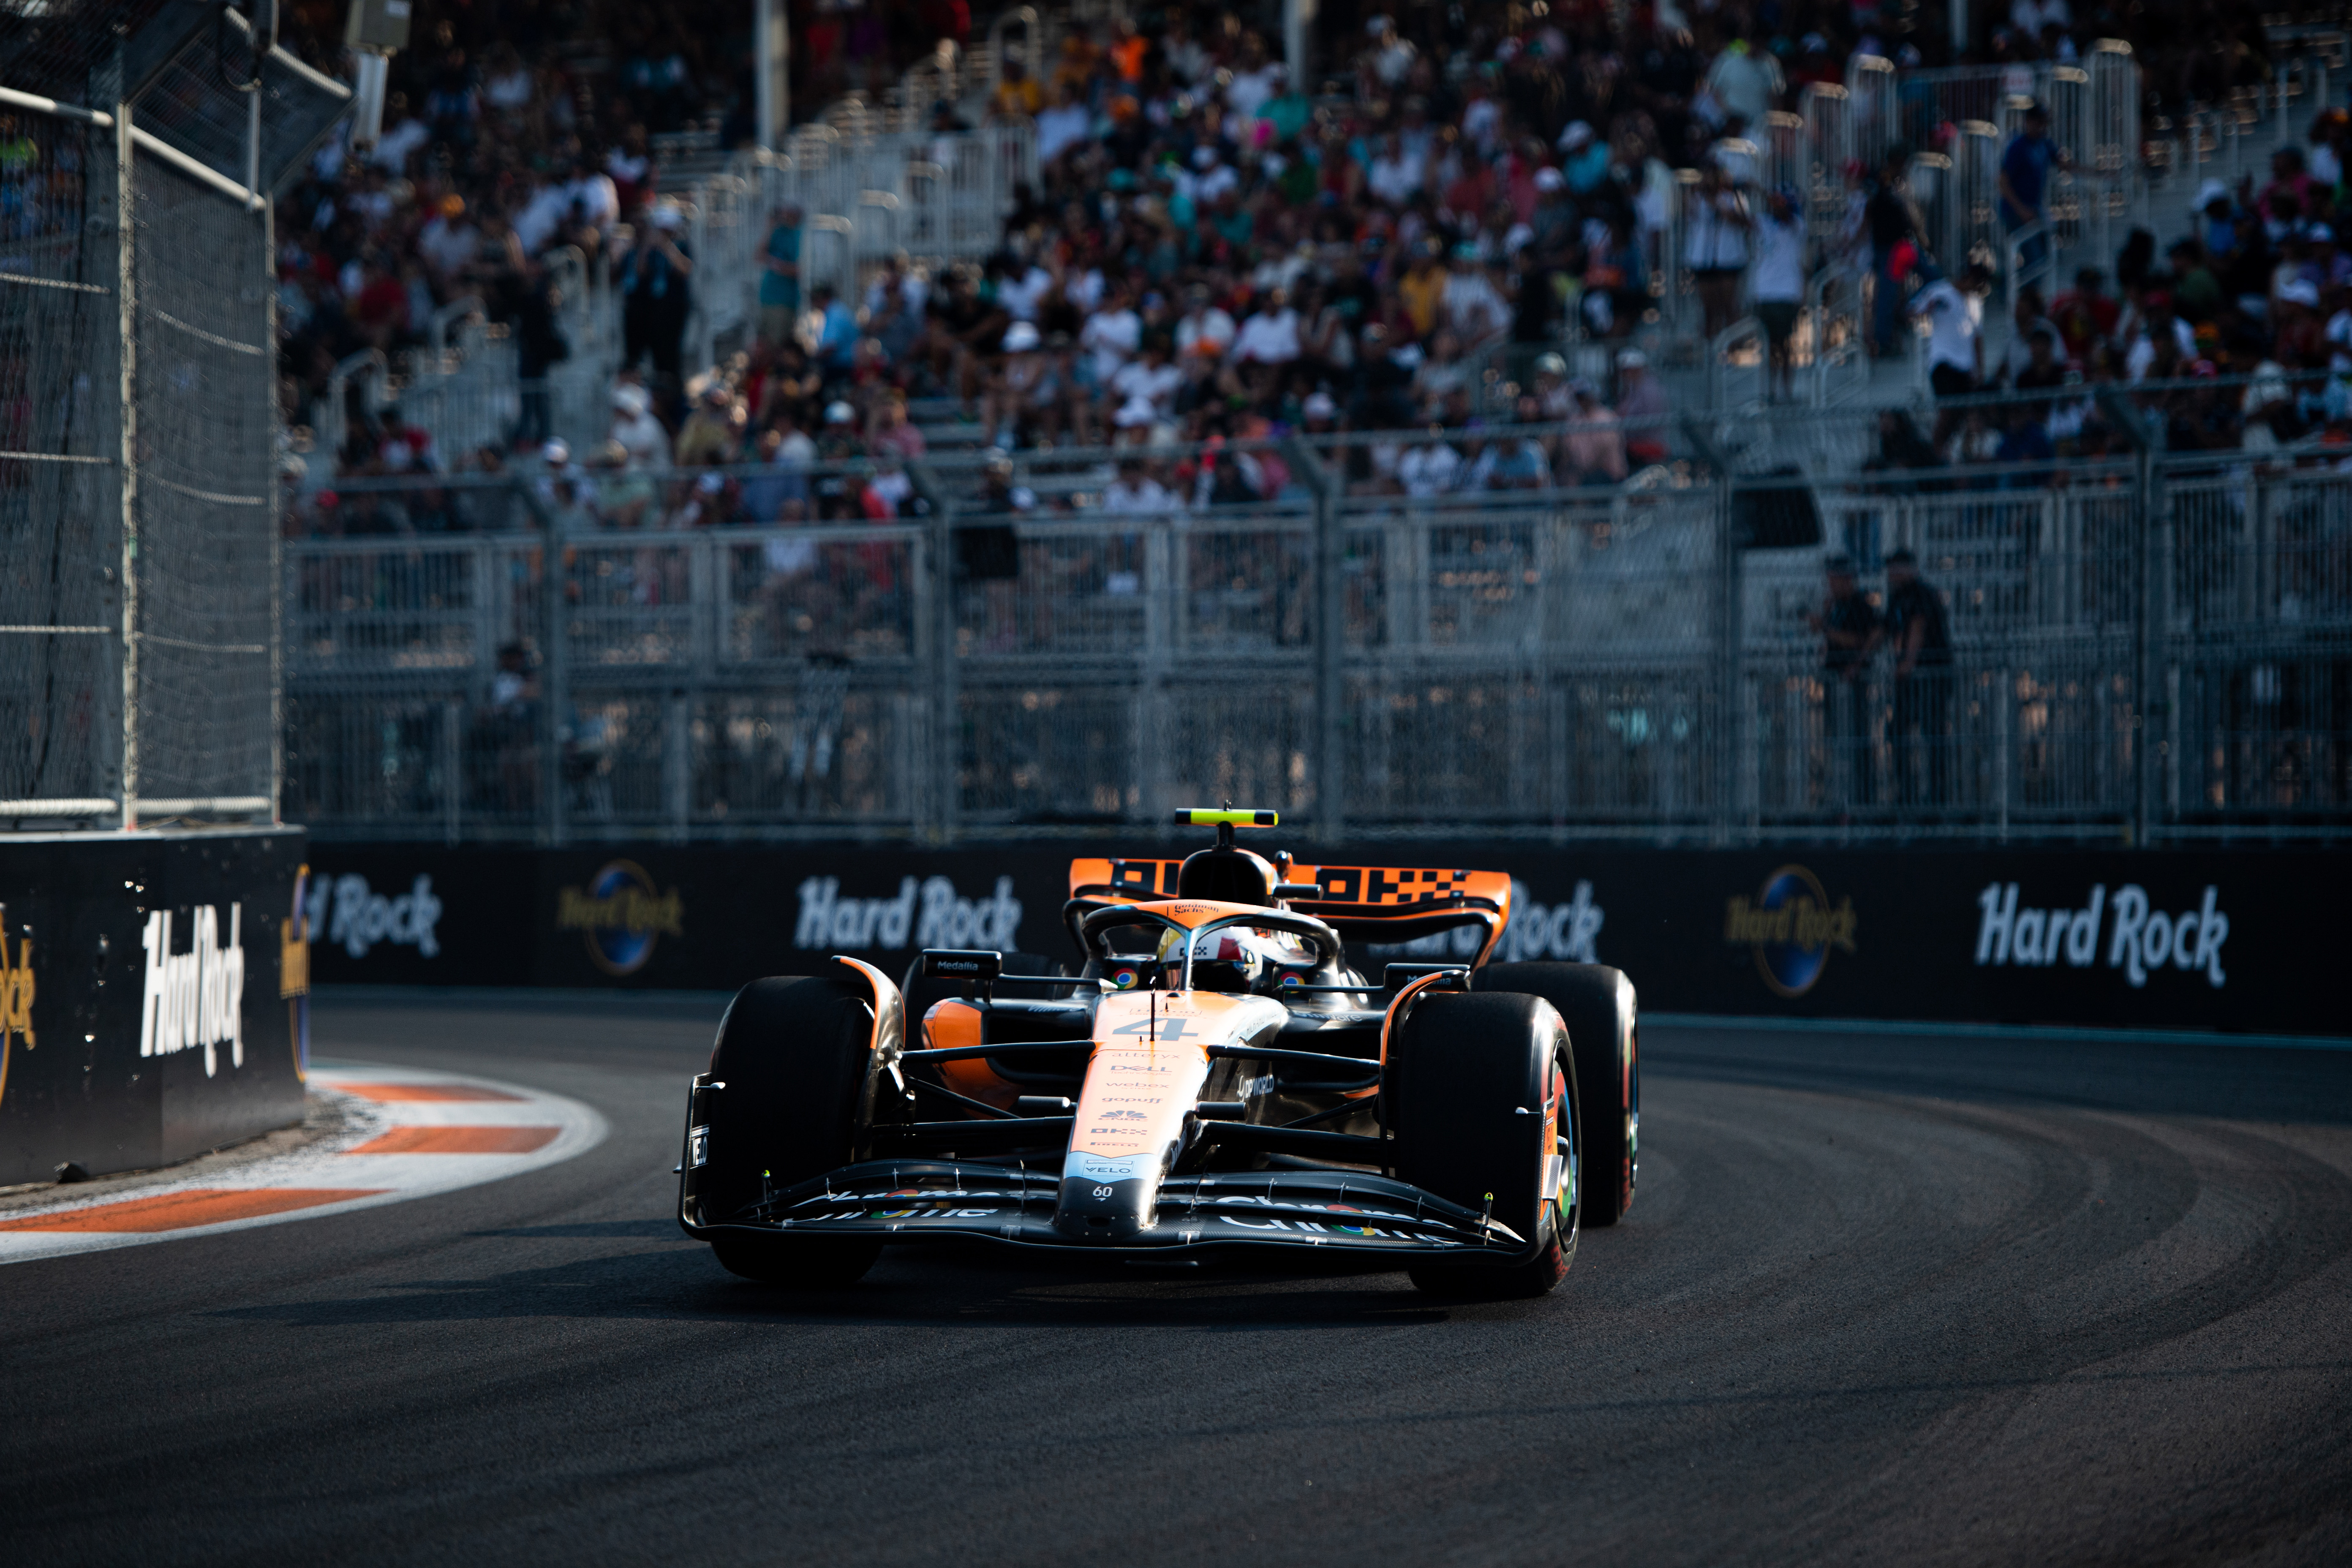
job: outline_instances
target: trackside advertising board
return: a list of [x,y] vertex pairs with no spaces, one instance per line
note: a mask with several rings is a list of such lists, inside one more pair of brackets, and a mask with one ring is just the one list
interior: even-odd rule
[[[1504,870],[1514,878],[1513,917],[1498,958],[1605,962],[1626,969],[1651,1010],[1731,1015],[2106,1025],[2331,1035],[2352,1030],[2326,980],[2345,926],[2331,893],[2347,857],[2320,851],[1821,850],[1708,851],[1483,845],[1318,847],[1277,830],[1251,837],[1324,866]],[[322,982],[730,989],[761,974],[804,972],[837,952],[897,973],[920,946],[996,948],[1067,960],[1074,952],[1060,920],[1070,859],[1127,847],[1137,876],[1159,876],[1194,844],[1066,842],[929,852],[890,847],[630,847],[555,850],[332,845],[317,847],[308,893],[315,973]],[[1462,932],[1366,954],[1371,960],[1468,956]]]
[[0,835],[0,1184],[51,1180],[58,1165],[73,1162],[93,1174],[163,1164],[301,1120],[308,1008],[307,951],[299,921],[304,836],[299,827],[244,831]]

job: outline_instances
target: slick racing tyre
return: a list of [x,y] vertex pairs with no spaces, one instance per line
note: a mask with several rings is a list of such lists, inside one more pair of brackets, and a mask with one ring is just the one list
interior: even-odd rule
[[[865,989],[845,977],[772,977],[752,982],[736,994],[723,1020],[709,1068],[712,1079],[726,1086],[711,1095],[707,1164],[699,1184],[703,1224],[722,1224],[760,1202],[764,1192],[779,1192],[853,1161],[874,1021]],[[774,1283],[845,1284],[863,1274],[879,1254],[879,1243],[739,1235],[713,1238],[719,1262],[738,1276]]]
[[1638,1167],[1639,1073],[1636,995],[1631,981],[1620,971],[1605,965],[1532,962],[1489,965],[1472,973],[1473,990],[1479,993],[1523,993],[1548,1000],[1564,1019],[1573,1051],[1580,1090],[1580,1147],[1584,1182],[1582,1225],[1596,1228],[1615,1225],[1633,1203]]
[[1422,996],[1395,1033],[1382,1099],[1400,1153],[1399,1175],[1434,1195],[1490,1215],[1532,1243],[1532,1254],[1520,1262],[1498,1266],[1434,1266],[1411,1269],[1413,1283],[1426,1292],[1460,1300],[1539,1297],[1553,1289],[1570,1267],[1578,1237],[1574,1067],[1564,1026],[1551,1005],[1534,995],[1437,993]]

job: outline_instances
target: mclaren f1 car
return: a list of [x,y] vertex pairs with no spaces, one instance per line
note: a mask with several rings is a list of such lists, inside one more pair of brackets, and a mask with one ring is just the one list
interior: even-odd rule
[[[1293,1248],[1345,1267],[1406,1271],[1424,1291],[1462,1297],[1532,1296],[1550,1290],[1570,1268],[1581,1227],[1615,1224],[1633,1202],[1637,1171],[1639,1073],[1635,989],[1615,968],[1558,963],[1489,963],[1510,917],[1510,876],[1476,870],[1306,865],[1240,847],[1235,827],[1276,826],[1275,814],[1228,809],[1178,812],[1179,824],[1215,826],[1217,842],[1181,859],[1075,859],[1063,919],[1077,950],[1075,972],[1014,974],[998,952],[924,951],[898,984],[867,963],[838,956],[818,975],[757,980],[734,996],[688,1101],[678,1217],[730,1271],[757,1280],[816,1287],[855,1281],[886,1246],[959,1239],[1168,1264],[1239,1249]],[[1464,955],[1450,962],[1371,964],[1371,952],[1414,943]],[[929,1006],[909,1038],[908,994],[954,990]]]

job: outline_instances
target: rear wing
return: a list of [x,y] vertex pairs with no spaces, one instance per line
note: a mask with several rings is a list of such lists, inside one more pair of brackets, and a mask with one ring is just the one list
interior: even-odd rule
[[[1320,896],[1284,900],[1287,909],[1325,921],[1347,942],[1401,943],[1467,925],[1485,925],[1487,934],[1475,962],[1484,963],[1510,918],[1511,879],[1507,873],[1459,869],[1293,865],[1286,873],[1291,883],[1316,883]],[[1076,858],[1070,865],[1070,900],[1065,915],[1073,931],[1082,914],[1110,904],[1149,902],[1176,898],[1181,859]]]

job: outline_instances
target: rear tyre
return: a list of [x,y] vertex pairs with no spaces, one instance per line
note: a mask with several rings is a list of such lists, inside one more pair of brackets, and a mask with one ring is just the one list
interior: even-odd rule
[[1637,1001],[1633,985],[1622,971],[1605,965],[1535,962],[1489,965],[1472,973],[1475,993],[1519,993],[1539,996],[1551,1004],[1566,1023],[1580,1088],[1579,1139],[1585,1185],[1582,1225],[1590,1228],[1614,1226],[1633,1203],[1638,1171],[1639,1068]]
[[[753,982],[737,994],[723,1019],[710,1065],[711,1079],[726,1087],[709,1093],[708,1160],[695,1187],[702,1224],[722,1224],[742,1215],[763,1198],[853,1161],[864,1116],[874,1024],[871,998],[864,986],[843,976],[772,977]],[[866,1271],[879,1253],[879,1243],[834,1238],[738,1235],[713,1238],[720,1265],[740,1277],[764,1282],[821,1287],[850,1283]]]
[[1428,1293],[1463,1300],[1541,1297],[1555,1287],[1571,1264],[1578,1234],[1573,1063],[1564,1026],[1550,1005],[1533,995],[1442,993],[1422,996],[1395,1033],[1382,1093],[1388,1121],[1398,1141],[1401,1177],[1435,1195],[1490,1215],[1531,1244],[1524,1261],[1498,1266],[1427,1267],[1409,1270],[1414,1284]]

